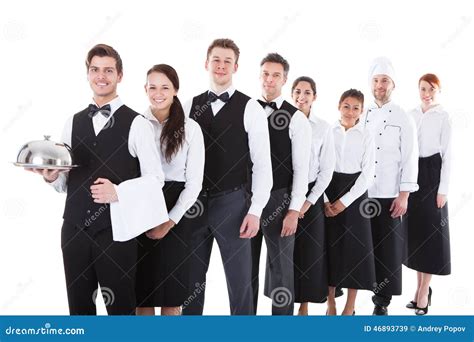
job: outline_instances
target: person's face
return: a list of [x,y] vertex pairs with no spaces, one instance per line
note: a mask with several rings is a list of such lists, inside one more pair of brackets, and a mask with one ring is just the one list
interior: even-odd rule
[[173,97],[177,95],[177,92],[172,83],[164,73],[153,72],[147,76],[147,82],[145,86],[145,90],[149,100],[152,110],[166,111],[169,110],[173,102]]
[[94,56],[91,61],[88,70],[87,78],[95,97],[103,97],[101,98],[115,97],[118,83],[120,83],[122,79],[122,74],[119,74],[116,68],[116,61],[113,57],[105,56],[104,57]]
[[300,81],[293,90],[292,94],[292,98],[297,108],[304,113],[309,113],[312,103],[316,100],[316,95],[313,91],[309,82],[304,81]]
[[423,80],[422,80],[419,85],[419,90],[420,98],[422,102],[425,106],[429,106],[437,103],[437,97],[439,93],[440,89],[439,88],[436,84],[431,85],[431,84]]
[[260,77],[262,89],[262,95],[267,99],[274,99],[281,95],[281,90],[287,79],[284,73],[284,69],[282,64],[279,63],[267,62],[261,66],[261,70]]
[[392,80],[389,76],[381,74],[382,75],[375,75],[372,79],[372,92],[375,99],[381,102],[387,102],[390,100],[391,94],[395,86]]
[[349,122],[355,121],[359,119],[361,115],[363,110],[363,106],[361,102],[357,99],[352,97],[346,97],[339,106],[339,110],[341,115],[341,119],[344,121]]
[[216,47],[211,50],[211,51],[205,64],[205,69],[209,72],[211,80],[215,85],[224,86],[230,84],[232,80],[232,75],[236,72],[238,68],[238,64],[236,62],[236,57],[234,51],[231,49]]

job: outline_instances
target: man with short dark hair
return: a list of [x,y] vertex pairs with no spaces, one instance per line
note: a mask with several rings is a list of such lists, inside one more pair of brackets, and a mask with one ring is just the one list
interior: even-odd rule
[[287,80],[289,69],[289,62],[277,53],[269,53],[261,62],[260,78],[262,90],[262,98],[259,102],[266,112],[269,131],[273,180],[273,185],[269,201],[262,214],[261,227],[261,233],[252,239],[254,308],[256,313],[257,306],[259,279],[259,262],[263,234],[267,248],[267,261],[264,294],[272,299],[272,315],[293,315],[294,299],[294,272],[293,257],[295,236],[300,210],[305,202],[308,185],[309,166],[311,147],[311,127],[305,115],[299,110],[283,99],[281,92],[283,87]]
[[155,145],[153,128],[148,120],[123,104],[117,93],[117,86],[122,80],[122,62],[118,52],[106,44],[98,44],[90,50],[86,58],[87,76],[93,95],[92,104],[68,119],[63,132],[62,141],[73,149],[74,162],[80,166],[66,173],[46,169],[34,171],[43,175],[44,179],[58,191],[67,193],[61,239],[70,315],[96,315],[95,302],[99,283],[109,315],[133,315],[135,311],[135,267],[137,255],[136,236],[168,220],[162,189],[164,179],[159,155]]

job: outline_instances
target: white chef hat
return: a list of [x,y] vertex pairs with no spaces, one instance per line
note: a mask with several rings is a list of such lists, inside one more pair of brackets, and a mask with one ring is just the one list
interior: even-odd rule
[[391,78],[394,84],[396,84],[397,83],[395,71],[391,62],[388,58],[384,56],[381,56],[374,59],[369,70],[369,84],[371,84],[372,80],[375,75],[386,75]]

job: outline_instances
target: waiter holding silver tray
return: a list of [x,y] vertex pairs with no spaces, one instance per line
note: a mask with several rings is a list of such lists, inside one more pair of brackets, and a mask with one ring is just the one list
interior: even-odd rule
[[59,192],[67,192],[61,239],[70,315],[96,315],[95,301],[99,283],[103,294],[113,299],[104,301],[109,315],[133,315],[135,311],[135,267],[137,256],[137,247],[135,237],[167,221],[168,216],[162,190],[164,178],[159,155],[155,144],[153,128],[148,120],[123,104],[116,91],[123,75],[121,58],[115,49],[105,44],[98,44],[91,49],[86,57],[87,77],[93,93],[93,102],[85,108],[68,119],[64,129],[61,144],[47,140],[28,143],[21,149],[15,164],[39,174]]

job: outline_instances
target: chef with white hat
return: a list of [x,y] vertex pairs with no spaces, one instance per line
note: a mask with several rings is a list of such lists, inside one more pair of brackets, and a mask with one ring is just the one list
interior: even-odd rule
[[395,72],[391,61],[385,57],[378,57],[373,62],[369,72],[369,81],[375,101],[369,106],[362,120],[365,127],[371,131],[375,138],[375,146],[376,152],[374,181],[369,190],[369,200],[366,207],[359,208],[371,217],[371,221],[376,267],[376,283],[373,290],[374,315],[388,315],[387,307],[390,303],[392,295],[401,295],[403,253],[404,249],[404,232],[402,226],[402,216],[406,213],[409,194],[418,190],[417,180],[418,166],[418,152],[416,126],[414,122],[399,105],[394,103],[391,99],[391,94],[397,84]]

